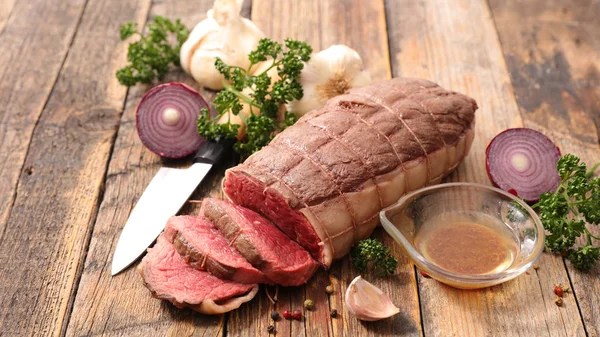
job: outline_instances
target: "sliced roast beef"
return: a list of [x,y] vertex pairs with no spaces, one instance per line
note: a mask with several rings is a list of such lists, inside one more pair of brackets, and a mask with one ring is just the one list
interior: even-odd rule
[[186,262],[182,256],[178,254],[173,244],[171,244],[163,233],[158,239],[154,247],[150,248],[138,267],[140,273],[146,286],[151,292],[154,297],[169,301],[179,308],[188,307],[205,314],[220,314],[238,308],[241,304],[251,300],[256,294],[258,290],[258,284],[244,284],[220,279],[207,272],[196,269]]
[[175,247],[178,253],[183,256],[185,261],[197,269],[207,271],[219,278],[248,284],[261,283],[266,281],[262,272],[255,268],[231,246],[227,240],[211,222],[203,217],[191,216],[173,216],[168,221],[165,230],[164,235]]
[[314,261],[308,252],[288,237],[266,219],[252,210],[225,201],[214,199],[204,199],[200,213],[212,221],[235,248],[253,265],[262,271],[266,277],[275,283],[285,286],[295,286],[305,283],[314,273],[318,268],[318,263]]
[[305,248],[323,265],[328,266],[332,261],[345,255],[356,242],[369,236],[378,223],[378,212],[396,201],[405,193],[429,184],[438,183],[459,164],[469,151],[474,135],[474,117],[477,105],[474,100],[464,95],[445,90],[434,83],[418,79],[397,78],[361,88],[353,89],[343,95],[332,98],[323,108],[306,114],[299,121],[276,136],[270,144],[251,156],[242,164],[227,170],[223,184],[225,195],[235,203],[263,214],[291,238]]

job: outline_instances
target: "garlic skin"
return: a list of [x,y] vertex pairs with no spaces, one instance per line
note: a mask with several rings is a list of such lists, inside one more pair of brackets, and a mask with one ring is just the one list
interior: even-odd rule
[[302,99],[288,103],[286,106],[288,111],[293,111],[299,118],[311,110],[323,107],[326,101],[335,96],[340,95],[352,88],[368,85],[372,82],[370,74],[364,70],[363,62],[360,56],[356,51],[345,45],[333,45],[328,48],[312,55],[310,60],[306,63],[301,73],[300,80],[304,93]]
[[374,321],[390,317],[396,314],[400,311],[391,301],[389,297],[385,294],[377,287],[358,276],[349,285],[345,294],[345,300],[348,310],[359,319],[365,321]]
[[251,64],[247,56],[257,45],[260,40],[265,34],[249,20],[239,16],[243,0],[215,0],[213,8],[207,12],[207,18],[196,25],[181,48],[180,53],[180,59],[182,67],[187,73],[191,74],[196,81],[204,87],[216,90],[222,90],[224,78],[215,68],[214,64],[217,57],[221,58],[225,64],[246,68]]

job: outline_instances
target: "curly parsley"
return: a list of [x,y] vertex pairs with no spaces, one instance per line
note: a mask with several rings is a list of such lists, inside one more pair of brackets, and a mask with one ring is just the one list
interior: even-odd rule
[[[257,151],[269,143],[276,133],[295,123],[296,117],[292,112],[286,112],[283,120],[278,119],[279,106],[293,100],[301,99],[303,95],[302,87],[299,81],[300,74],[305,62],[309,61],[312,48],[306,43],[286,38],[283,45],[266,37],[259,41],[258,47],[247,55],[251,65],[246,69],[227,65],[218,57],[215,63],[215,67],[224,77],[228,81],[213,101],[218,114],[214,119],[210,117],[207,110],[203,109],[198,119],[198,134],[213,140],[220,137],[232,138],[236,137],[239,126],[229,121],[217,126],[217,121],[228,111],[237,116],[242,109],[242,102],[250,106],[250,116],[245,118],[246,130],[246,137],[233,146],[236,151],[245,157]],[[250,71],[257,63],[273,59],[272,65],[260,74],[250,75]],[[272,84],[267,72],[276,67],[280,79]],[[242,92],[244,88],[251,88],[252,92],[247,95]]]
[[[137,31],[137,24],[132,21],[121,26],[120,31],[121,40],[124,40],[136,34],[140,36],[139,40],[129,45],[127,58],[130,63],[117,71],[116,75],[120,83],[126,86],[132,86],[139,82],[146,84],[150,83],[156,78],[161,78],[166,74],[169,69],[170,64],[180,66],[180,58],[179,54],[181,46],[185,41],[189,35],[189,31],[178,19],[174,22],[161,16],[156,16],[153,21],[148,26],[148,35],[143,35]],[[175,36],[176,42],[174,46],[168,41],[171,34]]]
[[396,259],[391,255],[390,248],[385,246],[379,241],[375,239],[365,239],[367,240],[362,240],[351,250],[351,255],[353,266],[363,274],[367,269],[372,268],[378,276],[388,276],[395,273],[398,263]]
[[[546,246],[552,251],[567,256],[576,268],[584,270],[591,268],[600,258],[600,246],[593,245],[592,239],[600,240],[599,236],[594,236],[585,224],[596,225],[600,224],[600,177],[593,177],[594,172],[600,163],[588,170],[585,164],[581,162],[579,158],[571,154],[567,154],[558,161],[557,166],[558,172],[562,182],[554,193],[549,192],[541,195],[539,202],[532,206],[538,209],[543,225],[550,234],[546,238]],[[574,247],[577,239],[581,236],[585,236],[585,243],[578,247]]]

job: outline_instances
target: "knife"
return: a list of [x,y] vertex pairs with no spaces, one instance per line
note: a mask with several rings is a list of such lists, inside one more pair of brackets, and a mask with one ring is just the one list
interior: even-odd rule
[[161,167],[145,190],[132,211],[122,231],[113,256],[111,274],[114,276],[126,268],[139,258],[154,241],[163,230],[168,219],[176,214],[215,164],[227,153],[234,141],[233,139],[223,139],[215,141],[210,140],[204,143],[193,157],[193,163],[189,168],[183,169]]

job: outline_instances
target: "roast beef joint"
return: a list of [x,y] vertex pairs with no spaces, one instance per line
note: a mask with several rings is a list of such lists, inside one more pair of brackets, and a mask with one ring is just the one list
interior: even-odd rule
[[223,184],[224,194],[233,202],[262,214],[307,250],[326,268],[336,259],[343,257],[358,240],[367,238],[378,224],[378,212],[396,201],[404,194],[430,184],[438,183],[457,166],[468,153],[474,136],[474,114],[478,104],[465,95],[445,90],[434,83],[419,79],[397,78],[349,91],[328,101],[325,107],[307,114],[292,126],[276,136],[270,144],[251,156],[242,164],[227,170]]

